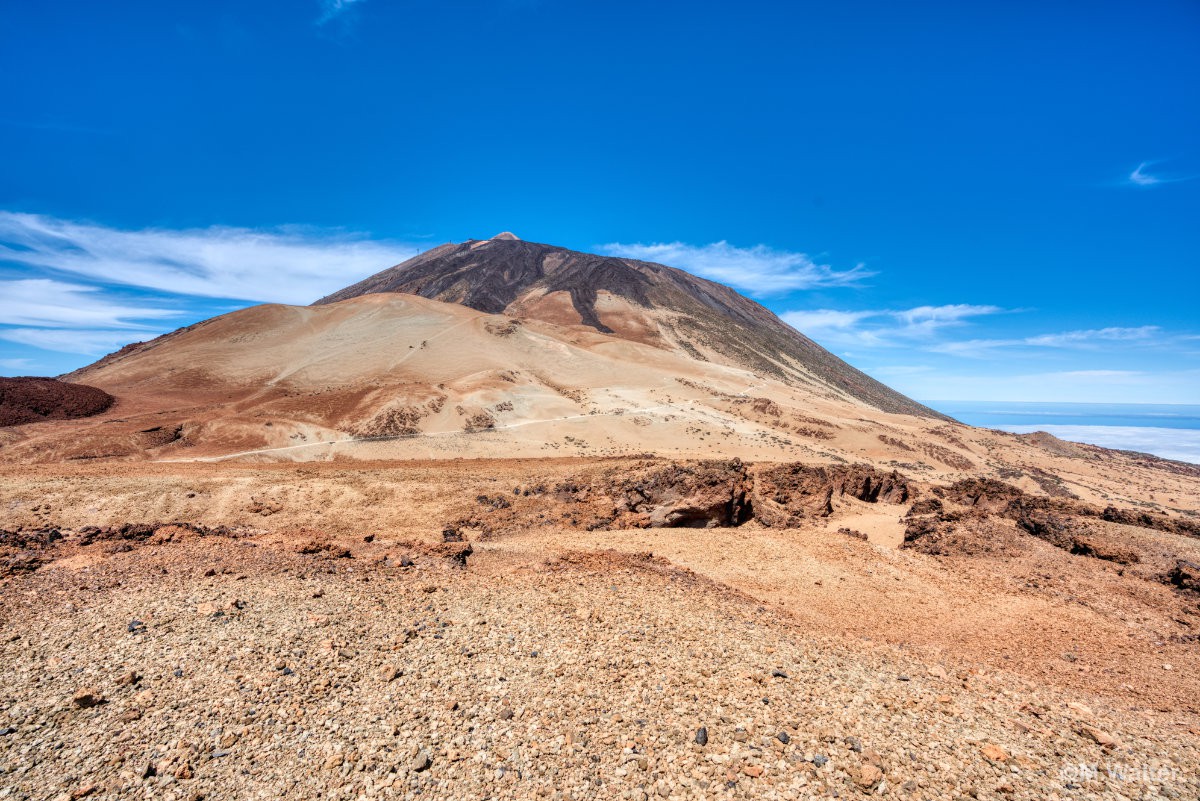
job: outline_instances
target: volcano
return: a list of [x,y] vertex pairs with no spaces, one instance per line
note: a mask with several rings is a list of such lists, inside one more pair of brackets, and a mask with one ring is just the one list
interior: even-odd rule
[[664,349],[682,351],[695,359],[747,369],[791,385],[826,388],[886,412],[945,419],[942,415],[912,400],[859,371],[791,327],[765,307],[722,285],[662,264],[586,253],[522,240],[507,232],[490,239],[442,245],[317,301],[318,306],[376,293],[405,293],[466,306],[484,312],[582,327]]

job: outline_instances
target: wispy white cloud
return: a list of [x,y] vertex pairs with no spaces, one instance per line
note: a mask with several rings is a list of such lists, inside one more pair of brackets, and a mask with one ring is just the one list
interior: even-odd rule
[[1158,162],[1142,162],[1126,177],[1129,185],[1146,188],[1163,184],[1191,180],[1198,176],[1188,176],[1168,175],[1160,173],[1152,173],[1147,170]]
[[[37,215],[0,212],[0,261],[17,266],[21,279],[0,279],[0,340],[44,350],[93,356],[114,350],[132,341],[152,338],[184,321],[176,319],[214,306],[207,298],[304,304],[416,254],[414,246],[368,240],[340,232],[287,229],[264,231],[226,227],[186,230],[127,230]],[[0,364],[0,369],[21,369],[21,365]]]
[[922,306],[903,311],[893,312],[892,316],[904,323],[901,332],[906,336],[928,336],[941,329],[962,324],[969,318],[996,314],[1004,312],[1002,308],[990,305],[952,304],[937,306]]
[[777,250],[761,244],[747,248],[735,247],[724,240],[710,244],[697,246],[679,242],[642,244],[611,243],[600,246],[600,250],[611,255],[666,264],[742,290],[753,295],[765,295],[794,290],[855,285],[875,274],[860,264],[848,270],[841,271],[813,261],[807,254]]
[[1129,182],[1138,186],[1152,186],[1161,182],[1161,179],[1149,174],[1144,171],[1148,164],[1145,161],[1132,171],[1128,177]]
[[854,346],[881,347],[911,345],[916,341],[926,341],[943,329],[964,325],[970,318],[1003,313],[1005,309],[989,305],[952,304],[939,306],[921,306],[903,310],[840,311],[828,309],[784,312],[780,316],[787,323],[808,336],[823,343],[845,347]]
[[355,235],[294,229],[262,230],[226,227],[184,230],[147,229],[125,230],[31,214],[0,212],[0,260],[109,283],[122,284],[177,294],[256,301],[305,304],[414,255],[418,249],[410,245],[367,240]]
[[317,25],[322,25],[332,20],[341,16],[355,6],[365,1],[363,0],[322,0],[321,4],[322,10],[321,16],[317,19]]
[[862,320],[878,316],[887,312],[873,311],[849,311],[825,309],[789,311],[781,313],[781,318],[791,326],[804,333],[819,331],[842,331],[854,329]]
[[114,302],[106,298],[98,287],[63,282],[50,279],[0,280],[0,325],[62,327],[144,328],[147,320],[160,320],[178,316],[183,312],[178,310],[151,306],[133,306]]
[[[59,352],[86,355],[97,355],[115,350],[131,341],[149,339],[163,332],[163,321],[182,315],[183,311],[164,307],[152,301],[136,305],[109,297],[102,288],[44,278],[31,279],[0,280],[0,340]],[[32,365],[31,359],[0,359],[0,368],[10,370]]]
[[959,356],[979,358],[991,358],[999,349],[1022,348],[1059,348],[1096,349],[1118,343],[1149,344],[1161,341],[1163,330],[1157,326],[1142,326],[1138,327],[1109,327],[1098,329],[1077,330],[1009,339],[974,339],[962,341],[939,343],[928,348],[936,352]]
[[1159,335],[1162,330],[1159,326],[1148,325],[1137,327],[1109,327],[1098,329],[1079,330],[1028,337],[1023,342],[1030,345],[1050,347],[1068,347],[1099,342],[1126,341],[1138,341],[1151,339]]
[[127,329],[30,328],[0,328],[0,339],[45,350],[89,356],[98,356],[113,352],[134,341],[143,341],[154,337],[159,332],[146,332],[141,335]]

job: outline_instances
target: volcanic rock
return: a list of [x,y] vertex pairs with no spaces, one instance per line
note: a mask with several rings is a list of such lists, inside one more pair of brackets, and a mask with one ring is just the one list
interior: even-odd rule
[[20,425],[47,420],[60,420],[80,418],[98,414],[110,408],[116,399],[97,387],[69,383],[50,378],[28,377],[0,377],[0,427]]

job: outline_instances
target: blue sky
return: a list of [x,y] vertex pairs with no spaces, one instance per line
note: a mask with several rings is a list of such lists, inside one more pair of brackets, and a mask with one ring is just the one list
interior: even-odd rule
[[814,3],[522,0],[262,0],[252,3],[0,3],[0,68],[6,89],[0,123],[0,374],[56,374],[87,363],[115,348],[255,301],[305,303],[433,245],[511,230],[526,239],[659,260],[727,283],[754,297],[850,362],[919,399],[1200,403],[1200,25],[1196,2]]

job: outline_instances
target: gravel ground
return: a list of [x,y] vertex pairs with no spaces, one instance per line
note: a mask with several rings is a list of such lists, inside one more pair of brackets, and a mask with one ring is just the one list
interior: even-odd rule
[[7,581],[0,596],[0,798],[623,798],[1022,798],[1200,798],[1197,731],[1169,718],[1089,707],[1013,676],[915,657],[899,648],[809,634],[782,613],[653,557],[610,553],[541,553],[521,560],[479,544],[464,570],[429,551],[389,544],[355,547],[355,558],[299,554],[296,538],[259,536],[245,539],[193,538],[98,557],[85,552]]

